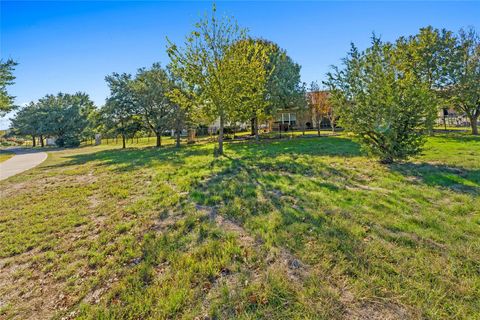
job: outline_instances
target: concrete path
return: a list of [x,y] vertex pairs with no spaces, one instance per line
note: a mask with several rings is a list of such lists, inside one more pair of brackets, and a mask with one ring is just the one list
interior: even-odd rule
[[15,154],[12,158],[0,163],[0,180],[3,180],[32,168],[38,165],[47,159],[47,154],[48,153],[32,149],[22,148],[7,148],[6,151],[14,152]]

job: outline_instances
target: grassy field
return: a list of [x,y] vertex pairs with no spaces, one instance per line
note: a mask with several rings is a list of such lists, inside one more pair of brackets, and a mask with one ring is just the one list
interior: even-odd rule
[[213,158],[213,142],[174,149],[171,145],[158,150],[141,144],[121,151],[118,145],[87,146],[76,149],[50,152],[47,160],[39,167],[0,183],[0,319],[78,318],[83,319],[258,319],[480,319],[480,139],[464,135],[438,135],[429,138],[423,155],[406,163],[384,166],[365,156],[357,144],[345,136],[227,143],[225,157]]
[[6,161],[7,160],[14,156],[14,153],[12,152],[6,151],[4,150],[0,150],[0,162]]

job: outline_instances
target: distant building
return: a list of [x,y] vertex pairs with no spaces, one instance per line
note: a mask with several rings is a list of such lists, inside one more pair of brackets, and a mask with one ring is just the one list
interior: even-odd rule
[[444,126],[444,125],[452,127],[463,126],[469,126],[470,123],[469,120],[464,113],[459,112],[453,108],[451,107],[449,108],[443,108],[439,110],[437,114],[436,125],[439,126]]
[[[321,114],[315,111],[310,102],[304,110],[299,110],[296,108],[291,108],[279,110],[274,114],[272,118],[265,122],[259,124],[259,129],[262,131],[284,131],[308,129],[317,129],[319,123],[318,118],[320,118],[320,128],[329,129],[331,128],[330,118],[328,116],[331,111],[330,107],[325,107]],[[318,91],[316,92],[307,92],[307,99],[310,101],[314,101],[321,96],[324,97],[330,94],[326,91]],[[250,130],[252,125],[250,122],[240,123],[238,121],[235,125],[235,130],[241,131]],[[220,121],[218,119],[207,127],[208,133],[217,133],[220,126]],[[227,132],[233,127],[233,123],[226,122],[225,127]]]

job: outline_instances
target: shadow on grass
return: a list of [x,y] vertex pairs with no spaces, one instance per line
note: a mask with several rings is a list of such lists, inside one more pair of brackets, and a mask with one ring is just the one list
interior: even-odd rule
[[[313,237],[328,239],[328,245],[334,248],[342,258],[360,263],[354,253],[361,252],[364,245],[360,238],[344,227],[340,225],[326,213],[314,212],[304,209],[301,203],[297,203],[295,196],[277,189],[267,170],[252,161],[225,155],[230,163],[214,176],[204,182],[199,190],[190,195],[192,200],[201,205],[224,208],[224,214],[244,227],[254,217],[263,216],[267,217],[273,212],[278,212],[281,220],[274,231],[269,230],[268,226],[254,225],[252,230],[269,238],[273,238],[275,245],[284,246],[288,244],[288,248],[302,251],[307,242],[311,238],[302,236],[306,231]],[[339,188],[329,183],[321,183],[321,187],[325,187],[334,192],[339,192]],[[302,164],[299,168],[295,167],[296,171],[305,171]],[[291,180],[290,175],[282,175],[283,179]],[[331,168],[328,172],[335,172],[335,168]],[[292,179],[291,183],[295,183]]]
[[359,144],[347,138],[337,137],[316,137],[314,138],[299,138],[275,140],[265,140],[257,142],[253,141],[245,143],[238,142],[229,144],[228,149],[234,151],[247,158],[251,158],[274,157],[285,154],[324,156],[354,157],[363,155]]
[[426,163],[405,163],[403,164],[394,164],[389,166],[392,171],[398,172],[407,177],[411,177],[429,186],[447,188],[453,191],[461,193],[480,194],[480,170],[471,170],[443,165],[438,165]]
[[93,161],[98,162],[98,166],[107,166],[112,167],[114,171],[118,171],[123,172],[139,168],[153,165],[160,162],[166,162],[177,165],[181,165],[185,163],[185,159],[191,156],[208,155],[212,154],[211,148],[206,148],[205,145],[196,145],[186,147],[176,148],[172,146],[161,148],[150,147],[138,148],[114,149],[104,150],[92,153],[67,156],[68,161],[54,165],[50,167],[62,167],[76,165],[81,165]]
[[469,134],[463,134],[455,132],[451,132],[447,133],[441,132],[443,133],[436,134],[431,137],[432,138],[440,138],[446,142],[454,142],[461,143],[463,142],[468,143],[473,142],[480,143],[480,136],[476,136]]
[[[80,154],[67,156],[67,161],[60,164],[53,165],[50,167],[62,167],[74,165],[81,165],[91,161],[96,161],[102,166],[112,166],[117,171],[126,171],[141,167],[152,165],[162,161],[177,165],[181,165],[185,163],[185,159],[191,156],[208,155],[213,155],[213,144],[208,147],[209,143],[200,143],[200,144],[185,146],[178,148],[171,146],[159,148],[151,147],[119,149],[109,149],[86,154]],[[263,141],[259,142],[249,141],[226,143],[227,151],[237,153],[243,160],[254,161],[263,157],[271,158],[286,154],[299,155],[337,156],[352,157],[361,155],[360,148],[358,144],[346,138],[332,137],[321,137],[321,138],[302,139],[302,138],[289,140]],[[301,171],[308,170],[308,167],[303,167],[299,164],[292,164],[288,170]]]

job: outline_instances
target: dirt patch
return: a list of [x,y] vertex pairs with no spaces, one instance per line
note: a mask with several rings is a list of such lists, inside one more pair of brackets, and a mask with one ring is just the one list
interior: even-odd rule
[[0,189],[0,194],[2,198],[5,197],[18,196],[28,192],[34,194],[40,192],[44,192],[53,188],[56,188],[60,186],[71,185],[69,186],[76,185],[90,184],[97,181],[97,177],[91,172],[83,175],[64,175],[48,176],[38,179],[25,182],[10,183],[6,185]]
[[98,196],[99,195],[93,194],[92,196],[88,197],[89,206],[89,209],[93,209],[97,208],[100,204],[101,202]]
[[2,259],[0,270],[0,293],[3,305],[14,307],[13,313],[8,316],[13,319],[46,319],[51,317],[53,313],[59,310],[66,310],[66,306],[71,302],[67,296],[61,293],[63,285],[58,283],[51,272],[44,273],[35,262],[35,257],[40,253],[39,250],[32,250],[23,254],[16,256]]
[[[57,273],[57,261],[59,265],[67,252],[75,255],[82,249],[75,247],[79,240],[87,239],[91,242],[98,237],[99,232],[104,226],[104,220],[92,215],[89,222],[80,225],[63,234],[56,235],[60,241],[53,251],[44,252],[38,248],[11,257],[0,259],[0,295],[3,304],[6,308],[10,307],[8,317],[14,319],[48,319],[56,314],[68,312],[78,301],[82,286],[87,284],[86,279],[96,275],[97,271],[86,266],[80,266],[77,260],[73,260],[64,268],[74,270],[74,274],[68,274],[69,279],[75,279],[76,288],[73,293],[67,286],[64,276]],[[55,252],[54,258],[49,258],[47,254]]]
[[348,303],[348,306],[344,315],[344,319],[359,320],[397,320],[412,319],[414,318],[406,308],[400,305],[391,302],[385,301],[367,301],[369,302],[352,303],[354,304]]
[[[414,318],[407,308],[398,304],[386,300],[376,301],[365,301],[357,300],[352,292],[344,286],[341,287],[331,284],[331,290],[339,293],[340,299],[344,310],[344,319],[388,320],[401,319],[410,319]],[[306,281],[312,267],[304,263],[296,256],[284,248],[276,248],[278,249],[275,253],[271,253],[265,258],[269,269],[282,271],[290,280],[292,285],[301,286]],[[242,226],[235,222],[220,215],[217,216],[215,207],[201,206],[197,206],[198,209],[205,211],[214,216],[215,223],[223,230],[236,234],[239,242],[244,246],[254,248],[262,243],[253,238]],[[208,292],[206,301],[202,307],[202,313],[207,314],[208,310],[208,297],[213,297],[219,286],[224,285],[230,288],[234,288],[241,285],[238,279],[238,274],[228,274],[222,276],[213,283],[212,287],[208,288]],[[253,281],[259,281],[258,273]]]

